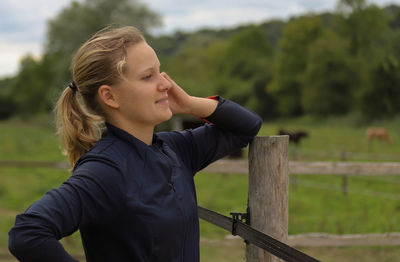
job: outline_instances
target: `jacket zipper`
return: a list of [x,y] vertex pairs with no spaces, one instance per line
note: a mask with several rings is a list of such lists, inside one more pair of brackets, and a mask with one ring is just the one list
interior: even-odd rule
[[183,206],[177,195],[176,189],[173,182],[172,178],[172,174],[173,162],[169,157],[169,156],[164,153],[161,149],[162,148],[157,147],[158,150],[164,158],[166,158],[169,163],[171,164],[170,176],[171,174],[169,184],[174,192],[174,197],[178,204],[180,210],[182,214],[183,220],[184,235],[184,239],[182,247],[182,259],[181,261],[183,262],[184,258],[184,248],[186,244],[186,239],[187,231],[186,233],[187,223],[186,218]]

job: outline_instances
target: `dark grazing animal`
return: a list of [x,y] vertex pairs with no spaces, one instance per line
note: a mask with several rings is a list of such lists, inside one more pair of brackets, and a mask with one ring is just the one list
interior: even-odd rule
[[289,142],[296,144],[296,146],[298,145],[301,139],[309,136],[309,134],[307,132],[303,131],[289,132],[282,129],[279,130],[279,135],[289,135]]

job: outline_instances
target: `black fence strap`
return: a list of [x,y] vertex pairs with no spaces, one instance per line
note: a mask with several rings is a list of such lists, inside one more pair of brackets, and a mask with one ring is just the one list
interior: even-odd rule
[[232,225],[235,224],[235,233],[241,237],[245,240],[288,262],[318,262],[320,261],[296,249],[291,247],[286,244],[275,239],[261,232],[242,222],[223,215],[211,210],[198,206],[198,211],[199,217],[211,223],[228,231],[232,230]]

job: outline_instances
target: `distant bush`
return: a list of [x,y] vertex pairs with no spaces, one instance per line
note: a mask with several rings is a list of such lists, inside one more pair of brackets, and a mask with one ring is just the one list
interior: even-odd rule
[[11,117],[16,111],[16,104],[14,100],[9,97],[5,96],[0,96],[0,120],[3,120]]

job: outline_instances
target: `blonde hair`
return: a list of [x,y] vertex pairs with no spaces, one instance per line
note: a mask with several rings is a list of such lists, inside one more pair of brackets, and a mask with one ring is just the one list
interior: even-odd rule
[[68,87],[64,90],[59,98],[55,108],[56,115],[57,131],[61,138],[64,152],[69,158],[69,162],[72,168],[78,159],[84,154],[99,140],[105,120],[105,114],[98,101],[97,94],[98,88],[102,85],[115,85],[122,81],[126,67],[126,49],[131,46],[145,41],[144,37],[140,31],[133,27],[123,27],[115,29],[106,29],[97,33],[81,46],[75,55],[72,65],[73,78],[76,85],[76,91],[72,88]]

